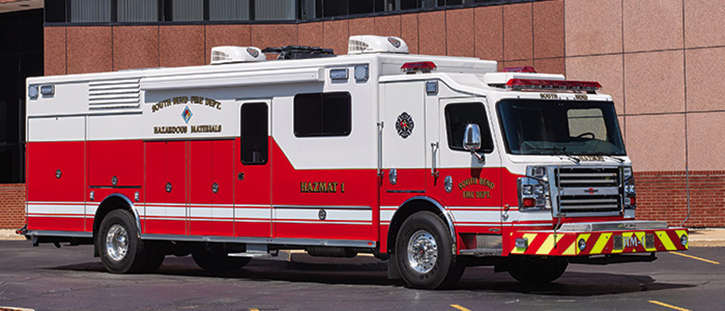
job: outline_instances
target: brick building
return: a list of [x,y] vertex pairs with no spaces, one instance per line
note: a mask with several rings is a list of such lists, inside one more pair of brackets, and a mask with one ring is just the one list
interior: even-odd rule
[[[626,144],[636,172],[639,219],[666,220],[672,225],[679,225],[691,213],[685,225],[691,227],[725,227],[725,134],[725,111],[718,106],[725,93],[725,88],[717,87],[725,69],[725,0],[546,0],[542,1],[428,0],[159,0],[99,0],[82,2],[78,0],[29,1],[44,8],[37,33],[29,35],[42,38],[43,69],[39,74],[51,75],[95,72],[152,67],[169,67],[207,64],[213,45],[264,46],[305,45],[333,48],[338,55],[347,53],[347,36],[365,34],[400,36],[408,43],[411,53],[478,57],[498,61],[500,67],[532,65],[540,72],[565,74],[569,79],[600,81],[604,92],[613,95]],[[5,178],[0,189],[0,228],[22,227],[24,187],[22,183],[22,161],[15,161],[18,178]],[[5,10],[0,15],[2,22],[10,15],[39,15],[32,7]],[[0,9],[27,4],[27,1],[0,0]],[[19,109],[13,116],[10,110],[1,117],[16,118],[24,113]],[[15,141],[22,160],[22,134]],[[10,22],[3,22],[3,33]]]

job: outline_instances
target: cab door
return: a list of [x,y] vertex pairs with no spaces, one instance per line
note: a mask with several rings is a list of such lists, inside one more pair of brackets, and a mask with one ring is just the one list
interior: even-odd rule
[[271,100],[267,99],[241,101],[240,112],[240,135],[236,150],[237,156],[235,162],[236,173],[234,207],[234,226],[235,236],[246,237],[271,237],[271,219],[272,214],[271,201],[271,171],[270,152],[271,138],[269,134],[270,114],[270,106]]
[[[486,234],[500,234],[502,212],[501,161],[498,151],[494,147],[494,140],[490,118],[492,112],[488,111],[485,98],[467,97],[469,98],[440,98],[438,108],[439,120],[440,127],[438,133],[439,143],[438,156],[439,164],[437,168],[438,180],[435,191],[452,213],[457,227],[460,232],[472,232]],[[480,158],[463,148],[464,132],[468,124],[478,124],[481,132],[481,148],[476,152]]]

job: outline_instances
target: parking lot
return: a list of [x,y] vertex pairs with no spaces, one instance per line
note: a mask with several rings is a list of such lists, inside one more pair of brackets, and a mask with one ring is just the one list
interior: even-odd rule
[[565,274],[554,283],[543,287],[525,287],[505,273],[494,273],[491,267],[470,267],[454,289],[443,291],[412,290],[387,279],[384,263],[369,258],[329,261],[322,263],[311,261],[287,261],[280,258],[254,260],[242,270],[222,275],[210,274],[199,269],[190,257],[168,257],[158,273],[145,275],[114,275],[105,272],[98,258],[93,258],[91,246],[67,246],[57,249],[51,245],[32,246],[28,241],[0,241],[0,306],[41,310],[351,310],[568,310],[695,310],[720,309],[725,302],[725,270],[720,262],[725,254],[725,247],[694,248],[682,254],[662,253],[654,263],[631,263],[605,266],[571,265]]

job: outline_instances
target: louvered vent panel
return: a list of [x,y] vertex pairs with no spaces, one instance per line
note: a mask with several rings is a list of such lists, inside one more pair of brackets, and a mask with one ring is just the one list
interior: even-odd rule
[[115,80],[95,81],[89,83],[89,109],[93,110],[108,109],[127,109],[138,108],[140,104],[140,92],[139,79],[124,79],[120,80]]

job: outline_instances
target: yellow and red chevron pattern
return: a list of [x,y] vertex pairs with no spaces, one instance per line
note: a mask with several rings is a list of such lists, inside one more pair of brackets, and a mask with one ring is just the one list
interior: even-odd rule
[[[520,255],[567,256],[580,256],[604,254],[637,253],[684,250],[688,250],[688,243],[682,244],[683,236],[685,242],[689,238],[687,229],[676,229],[619,231],[593,232],[571,232],[535,231],[511,232],[509,242],[509,254]],[[516,239],[525,239],[527,247],[516,247]],[[584,248],[580,250],[581,243]]]

